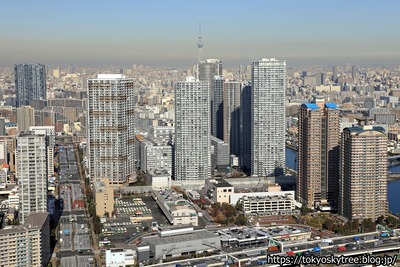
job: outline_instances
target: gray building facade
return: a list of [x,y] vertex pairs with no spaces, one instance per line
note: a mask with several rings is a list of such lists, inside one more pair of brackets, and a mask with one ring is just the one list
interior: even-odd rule
[[36,99],[46,99],[46,69],[45,65],[41,64],[16,64],[14,67],[14,71],[16,91],[16,106],[19,107],[21,106],[30,105],[31,100]]

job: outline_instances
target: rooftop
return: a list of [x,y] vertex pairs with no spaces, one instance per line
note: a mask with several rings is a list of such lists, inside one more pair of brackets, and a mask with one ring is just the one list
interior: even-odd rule
[[312,111],[316,110],[320,108],[319,106],[313,103],[306,103],[308,104],[303,104],[301,105],[307,108],[312,110]]
[[215,187],[233,187],[233,185],[232,185],[226,181],[222,179],[218,179],[214,184]]
[[191,233],[189,233],[180,235],[168,236],[164,237],[156,236],[144,237],[143,240],[144,241],[152,245],[158,245],[175,243],[184,242],[195,240],[199,240],[208,238],[217,237],[219,236],[215,234],[206,230],[198,230]]
[[125,78],[125,76],[121,74],[98,74],[97,77],[97,79],[121,79]]
[[357,134],[361,133],[365,131],[377,131],[383,133],[385,133],[385,129],[381,126],[377,126],[367,125],[363,127],[356,125],[354,126],[345,128],[345,130],[350,132],[353,133],[357,133]]
[[38,212],[36,213],[32,213],[29,215],[27,217],[25,221],[24,226],[30,228],[41,228],[44,224],[49,215],[48,212]]
[[338,107],[335,103],[331,102],[329,102],[325,104],[326,109],[327,108],[334,109],[338,109]]

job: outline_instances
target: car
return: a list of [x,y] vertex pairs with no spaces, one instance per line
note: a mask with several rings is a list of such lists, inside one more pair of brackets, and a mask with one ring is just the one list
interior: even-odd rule
[[296,254],[292,251],[287,251],[286,254],[289,255],[293,255]]
[[345,248],[351,250],[356,250],[357,248],[358,247],[354,244],[347,244],[346,243]]
[[304,256],[308,256],[312,253],[311,252],[307,250],[307,251],[302,252],[302,255]]
[[341,251],[346,251],[346,248],[344,246],[340,246],[336,248],[338,249],[336,250]]

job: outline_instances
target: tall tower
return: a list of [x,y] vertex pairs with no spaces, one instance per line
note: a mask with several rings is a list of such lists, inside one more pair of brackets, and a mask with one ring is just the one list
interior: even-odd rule
[[17,121],[18,131],[29,131],[31,126],[35,126],[35,113],[34,108],[33,108],[29,106],[22,106],[17,108]]
[[20,223],[24,223],[27,216],[34,212],[47,212],[47,158],[46,139],[45,135],[36,135],[32,132],[28,131],[23,131],[17,136],[16,157],[16,175],[18,179],[19,191],[19,215]]
[[214,97],[212,103],[213,101],[212,114],[212,135],[217,138],[222,140],[224,138],[223,119],[224,112],[223,109],[223,98],[224,80],[223,76],[214,76],[213,82],[212,85],[213,95]]
[[236,81],[225,81],[223,91],[223,141],[229,144],[230,148],[230,153],[239,156],[240,154],[240,118],[241,84]]
[[41,64],[16,64],[14,67],[15,82],[16,90],[16,106],[18,107],[28,105],[30,105],[31,100],[36,99],[46,99],[46,70],[45,65]]
[[298,160],[297,191],[297,198],[301,203],[306,204],[308,208],[313,209],[319,208],[323,210],[333,209],[337,209],[338,195],[338,190],[339,146],[340,124],[339,112],[335,103],[325,103],[324,98],[316,98],[312,104],[303,104],[300,109],[299,116],[299,137]]
[[[197,67],[197,78],[200,82],[204,82],[209,83],[210,89],[210,110],[211,114],[214,114],[214,96],[215,86],[216,86],[220,85],[214,83],[214,77],[217,76],[222,76],[222,62],[218,59],[205,59],[207,60],[198,62]],[[214,133],[214,122],[213,120],[214,116],[211,116],[211,121],[210,119],[211,127],[211,133]]]
[[314,103],[309,104],[303,104],[300,109],[299,114],[298,131],[299,129],[298,164],[298,169],[296,195],[298,200],[309,208],[314,209],[314,205],[321,204],[321,153],[322,155],[321,148],[321,117],[322,113],[319,106]]
[[251,144],[252,134],[252,125],[251,121],[252,115],[251,117],[252,111],[251,104],[252,86],[249,84],[243,86],[241,93],[240,104],[240,122],[241,126],[240,139],[240,162],[239,162],[241,169],[248,173],[251,171],[251,154],[252,148]]
[[284,173],[285,161],[285,100],[286,78],[286,62],[282,60],[277,60],[273,58],[269,59],[264,59],[253,61],[252,66],[251,117],[251,171],[252,175],[262,176],[279,175]]
[[383,127],[367,125],[362,127],[357,126],[345,128],[342,134],[341,142],[340,165],[339,204],[339,213],[349,219],[361,219],[370,218],[375,221],[380,215],[385,215],[388,210],[387,193],[387,136]]
[[352,66],[352,79],[356,79],[357,77],[357,75],[358,71],[356,66]]
[[120,74],[99,74],[96,79],[88,79],[88,97],[89,101],[88,114],[88,138],[89,170],[91,179],[102,178],[109,178],[111,185],[119,185],[129,180],[135,180],[134,155],[134,109],[136,98],[133,79],[127,78]]
[[31,126],[30,129],[34,134],[39,135],[45,135],[46,137],[46,141],[47,161],[47,169],[48,177],[54,176],[54,156],[55,136],[55,127],[53,126]]
[[209,94],[210,88],[209,83],[197,81],[194,77],[188,77],[185,81],[175,82],[175,174],[175,180],[204,180],[211,177],[211,162],[210,119],[211,115],[210,110]]
[[199,22],[199,29],[198,44],[198,62],[202,61],[202,49],[203,45],[202,42],[201,27],[201,22]]
[[338,209],[339,185],[339,169],[340,143],[340,112],[336,104],[328,101],[324,106],[322,117],[322,130],[323,128],[322,137],[322,154],[321,158],[323,167],[322,172],[324,176],[322,196],[323,204],[328,204],[332,209],[336,210]]
[[338,66],[334,66],[333,69],[332,81],[333,83],[337,83],[338,77]]

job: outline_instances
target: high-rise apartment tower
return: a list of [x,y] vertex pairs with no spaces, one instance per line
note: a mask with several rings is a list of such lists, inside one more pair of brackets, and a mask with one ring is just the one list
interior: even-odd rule
[[136,178],[135,172],[134,145],[134,107],[136,102],[136,98],[133,79],[127,78],[120,74],[99,74],[96,79],[88,79],[88,97],[89,101],[88,116],[88,140],[89,170],[91,179],[101,178],[109,178],[110,185],[119,185],[127,181],[134,181]]
[[318,209],[326,210],[337,209],[338,195],[339,171],[338,172],[339,164],[340,121],[339,112],[335,103],[325,103],[325,99],[316,97],[314,103],[306,104],[302,105],[299,112],[299,122],[298,127],[299,131],[298,164],[297,187],[297,199],[304,204],[310,209]]
[[264,59],[253,61],[252,66],[251,114],[251,171],[252,175],[262,176],[279,175],[284,173],[285,161],[285,101],[286,79],[286,62],[282,60],[272,59]]
[[382,127],[378,126],[367,125],[365,126],[355,126],[344,129],[341,139],[340,168],[339,199],[339,213],[349,219],[361,219],[370,218],[374,220],[381,216],[386,214],[388,210],[387,191],[387,135]]
[[17,136],[16,159],[16,175],[18,180],[19,190],[19,217],[20,223],[24,223],[27,216],[32,213],[37,212],[47,212],[47,177],[47,160],[46,135],[35,135],[34,132],[24,131]]
[[14,67],[14,71],[16,91],[16,106],[18,107],[26,105],[30,105],[31,100],[36,99],[46,99],[46,70],[45,65],[41,64],[16,64]]
[[210,111],[209,92],[210,88],[208,82],[201,82],[192,77],[188,77],[185,81],[175,82],[175,162],[175,180],[204,180],[210,178],[211,174],[211,163],[210,118],[211,116]]

